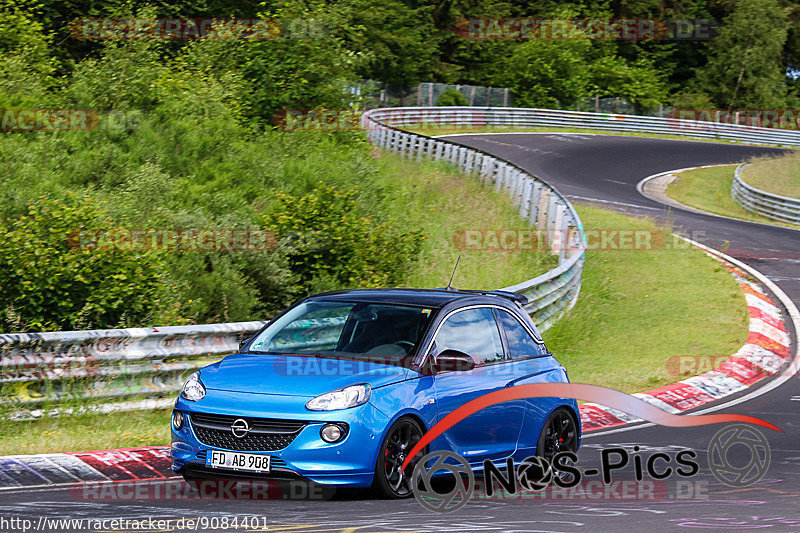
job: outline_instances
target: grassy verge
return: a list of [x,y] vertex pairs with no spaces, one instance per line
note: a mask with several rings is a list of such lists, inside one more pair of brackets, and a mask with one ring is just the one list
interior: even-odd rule
[[[575,308],[558,324],[545,333],[545,340],[576,382],[599,384],[634,393],[685,378],[670,374],[666,362],[672,355],[730,355],[744,343],[747,333],[747,311],[743,295],[727,271],[709,257],[667,236],[666,245],[652,250],[589,251],[584,272],[582,293]],[[552,265],[552,258],[531,252],[515,253],[459,251],[453,243],[452,233],[458,229],[481,228],[525,228],[507,199],[469,178],[462,178],[444,166],[428,163],[421,165],[381,155],[384,176],[396,181],[397,194],[392,201],[395,210],[406,217],[419,219],[428,235],[423,262],[407,277],[410,286],[441,286],[447,283],[457,253],[463,254],[454,285],[462,287],[499,287],[532,277]],[[84,415],[27,422],[0,421],[0,455],[72,451],[169,444],[169,410],[108,415]],[[581,206],[577,207],[587,229],[610,229],[659,230],[651,221],[632,218],[596,208]]]
[[446,286],[458,256],[463,255],[453,281],[453,286],[466,289],[493,289],[511,285],[534,277],[556,266],[558,258],[545,252],[532,250],[500,252],[489,250],[463,252],[453,239],[459,231],[474,229],[530,229],[518,215],[518,210],[512,206],[507,195],[485,186],[474,178],[460,175],[448,164],[428,162],[420,164],[408,161],[391,154],[381,154],[381,169],[388,188],[391,181],[392,193],[388,206],[393,215],[408,221],[408,226],[417,225],[426,236],[420,260],[404,281],[406,285],[412,287],[439,287]]
[[672,198],[687,205],[713,213],[745,220],[789,227],[799,227],[791,224],[781,222],[747,212],[744,208],[732,200],[730,193],[736,165],[725,165],[716,167],[686,171],[679,174],[677,179],[668,185],[667,194]]
[[744,180],[752,186],[768,192],[794,198],[800,198],[800,151],[794,151],[779,157],[765,157],[753,158],[748,166],[744,167],[743,172]]
[[43,419],[23,422],[0,420],[0,455],[47,453],[74,451],[84,451],[170,444],[170,408],[151,411],[138,411],[109,414],[85,414],[68,417]]
[[403,129],[428,136],[435,136],[474,133],[514,133],[535,132],[558,133],[589,133],[594,134],[652,138],[679,140],[690,140],[736,144],[748,144],[759,145],[756,143],[744,143],[718,139],[695,138],[687,135],[677,135],[614,131],[585,128],[553,127],[527,127],[501,126],[463,127],[454,126],[450,127],[416,127],[412,126]]
[[[744,296],[732,277],[719,263],[697,250],[670,236],[667,231],[664,247],[650,250],[613,250],[588,252],[580,298],[572,311],[544,335],[548,347],[568,370],[572,381],[607,386],[630,393],[648,390],[687,377],[671,374],[666,363],[671,356],[731,355],[746,341],[748,317]],[[577,207],[587,229],[600,228],[656,230],[654,223],[586,206]]]

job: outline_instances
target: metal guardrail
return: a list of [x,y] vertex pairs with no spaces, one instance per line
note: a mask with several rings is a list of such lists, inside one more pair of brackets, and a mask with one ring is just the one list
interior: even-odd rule
[[88,399],[111,399],[117,397],[158,396],[164,394],[174,394],[189,373],[237,349],[239,341],[250,336],[263,326],[265,321],[165,327],[11,334],[0,335],[0,385],[3,389],[2,403],[16,405],[37,404],[43,401],[80,397]]
[[[424,157],[451,162],[466,174],[476,176],[484,183],[510,195],[521,217],[542,232],[545,240],[559,257],[559,267],[532,279],[503,289],[525,295],[530,302],[525,306],[541,331],[546,330],[575,303],[580,289],[582,271],[585,260],[585,237],[583,225],[572,204],[557,189],[512,163],[474,148],[462,145],[456,141],[438,139],[397,129],[392,126],[418,124],[421,113],[427,118],[441,121],[461,117],[461,110],[474,108],[388,108],[368,111],[362,115],[362,125],[375,145],[403,154],[418,161]],[[500,108],[516,115],[516,109]],[[498,108],[486,108],[497,112]]]
[[535,128],[544,127],[591,129],[622,132],[685,136],[696,138],[782,146],[800,146],[800,131],[750,126],[667,117],[663,118],[645,116],[526,108],[458,107],[441,108],[431,107],[409,107],[374,110],[380,112],[382,125],[393,127],[406,127],[411,126],[436,128],[443,126],[473,128],[487,126],[506,126]]
[[800,225],[800,199],[789,197],[767,192],[754,187],[745,182],[742,175],[744,164],[740,164],[736,168],[731,190],[731,198],[746,210],[752,213],[780,221]]
[[[100,399],[127,398],[142,396],[154,397],[163,394],[174,394],[188,374],[238,349],[238,342],[256,333],[266,322],[254,321],[235,323],[161,327],[0,335],[0,383],[5,393],[0,403],[23,404],[76,397]],[[345,321],[327,318],[299,321],[288,326],[284,336],[276,341],[282,348],[290,349],[299,342],[306,346],[314,335],[330,337],[332,331],[341,329]],[[318,343],[328,344],[324,338]]]

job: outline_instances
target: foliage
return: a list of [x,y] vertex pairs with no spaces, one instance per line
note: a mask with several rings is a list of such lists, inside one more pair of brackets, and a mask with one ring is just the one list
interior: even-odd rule
[[437,98],[436,103],[437,106],[467,106],[469,103],[466,97],[461,92],[456,89],[451,88],[446,90]]
[[633,104],[641,113],[658,107],[659,103],[663,102],[666,96],[666,87],[659,74],[652,66],[641,60],[634,63],[628,63],[618,56],[604,56],[591,64],[589,75],[590,79],[588,90],[589,94],[602,97],[610,97],[614,96],[624,98]]
[[66,330],[137,326],[178,320],[178,304],[163,282],[166,276],[166,264],[162,255],[151,250],[134,250],[120,249],[112,243],[103,244],[101,231],[114,228],[103,205],[87,198],[69,194],[64,200],[38,199],[20,218],[0,224],[0,326],[5,331],[36,331],[58,329]]
[[[2,319],[6,328],[83,327],[155,322],[241,320],[272,314],[298,295],[322,288],[399,283],[419,255],[421,235],[417,221],[439,219],[404,215],[418,190],[399,192],[360,131],[280,133],[272,128],[275,113],[287,109],[350,108],[356,103],[347,88],[362,77],[402,87],[426,81],[511,87],[520,106],[571,108],[588,97],[623,96],[643,112],[668,102],[679,107],[735,106],[757,108],[800,105],[796,79],[800,18],[797,0],[743,0],[733,5],[690,0],[681,4],[558,2],[513,3],[484,0],[425,1],[319,0],[245,1],[217,0],[134,3],[119,1],[0,0],[0,108],[88,108],[100,114],[100,125],[93,131],[4,133],[0,138],[0,164],[4,169],[0,199],[3,235],[11,243],[4,252]],[[140,252],[143,296],[124,313],[120,303],[127,294],[106,256],[85,257],[48,239],[47,225],[62,222],[37,218],[44,209],[61,212],[77,228],[106,223],[138,229],[258,230],[268,223],[286,237],[276,249]],[[713,42],[525,41],[463,39],[453,31],[460,18],[557,17],[715,18],[726,22]],[[69,38],[68,22],[81,17],[264,17],[280,23],[281,34],[265,40],[148,41],[144,39],[94,42]],[[68,291],[80,286],[46,257],[36,256],[32,242],[88,269],[83,276],[106,288],[107,314],[100,313],[100,293],[87,288],[84,301]],[[29,272],[12,269],[10,249],[36,267]],[[438,105],[466,104],[462,94],[452,90],[439,97]],[[128,252],[119,256],[124,276],[134,275]],[[55,313],[53,294],[65,295],[63,313]],[[330,209],[324,216],[312,210],[320,204]],[[51,278],[65,287],[50,291]],[[426,236],[436,236],[435,228],[425,225]]]
[[295,196],[277,190],[273,191],[277,203],[274,210],[264,217],[266,227],[275,231],[281,238],[282,246],[287,252],[292,270],[301,280],[314,286],[316,290],[341,286],[375,287],[396,285],[403,280],[405,272],[416,260],[422,245],[423,235],[415,230],[403,232],[396,230],[392,221],[379,222],[374,215],[365,215],[359,212],[358,189],[345,190],[319,182],[316,189],[307,194]]
[[33,2],[16,2],[12,0],[0,0],[0,49],[3,59],[0,69],[0,108],[21,107],[30,107],[49,103],[53,100],[47,91],[55,85],[54,73],[56,64],[50,53],[52,42],[50,34],[46,32],[38,17],[41,6]]
[[700,83],[716,104],[723,108],[742,108],[746,109],[769,108],[779,108],[786,103],[786,78],[781,60],[781,53],[787,38],[788,22],[788,10],[782,7],[777,0],[741,0],[725,21],[718,36],[712,44],[708,63],[699,76]]
[[532,40],[519,44],[507,58],[501,62],[495,77],[498,85],[510,87],[515,94],[517,106],[525,107],[540,107],[565,108],[573,107],[586,93],[588,69],[585,56],[590,46],[587,41],[557,41]]

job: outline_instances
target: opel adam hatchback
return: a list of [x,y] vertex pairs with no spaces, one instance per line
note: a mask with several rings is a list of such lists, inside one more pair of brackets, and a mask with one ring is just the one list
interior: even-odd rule
[[[383,289],[340,291],[311,296],[286,310],[240,346],[240,351],[194,373],[184,384],[173,411],[171,456],[174,470],[191,482],[200,478],[304,478],[317,483],[351,487],[373,487],[386,496],[396,498],[410,496],[413,465],[404,471],[400,467],[412,446],[439,420],[466,402],[493,391],[521,384],[569,381],[564,369],[547,349],[523,306],[525,298],[513,293],[441,290]],[[559,451],[577,450],[581,434],[576,400],[559,398],[534,398],[493,405],[466,418],[435,439],[428,449],[458,452],[478,471],[487,459],[502,465],[509,456],[518,461],[535,454],[549,458]]]

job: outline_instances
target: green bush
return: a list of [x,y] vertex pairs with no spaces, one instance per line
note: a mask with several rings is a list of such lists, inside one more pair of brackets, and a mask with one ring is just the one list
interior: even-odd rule
[[40,199],[28,208],[27,213],[17,219],[0,223],[0,327],[5,331],[46,331],[138,326],[179,322],[179,306],[165,284],[166,264],[160,254],[151,250],[122,250],[112,246],[98,245],[98,230],[109,229],[114,226],[101,204],[88,198],[68,194],[64,200]]
[[394,228],[392,221],[380,222],[374,216],[361,214],[358,201],[359,189],[345,190],[319,182],[316,189],[307,194],[296,196],[280,191],[274,191],[277,204],[276,209],[265,216],[265,226],[280,235],[280,246],[286,251],[291,269],[311,292],[342,287],[371,287],[396,285],[404,279],[406,271],[416,260],[424,237],[417,231],[400,231]]
[[451,88],[446,90],[437,98],[436,103],[437,106],[466,106],[470,104],[467,99],[459,90]]

